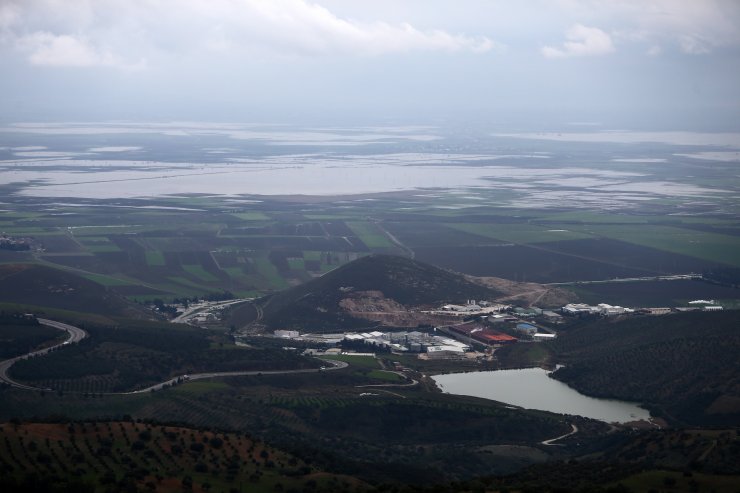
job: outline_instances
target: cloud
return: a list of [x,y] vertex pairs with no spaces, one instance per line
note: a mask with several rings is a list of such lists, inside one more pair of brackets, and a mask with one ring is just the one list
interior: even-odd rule
[[566,40],[560,48],[549,46],[544,46],[541,51],[544,56],[548,58],[559,58],[579,56],[592,56],[609,54],[615,51],[611,38],[607,33],[598,28],[585,26],[577,23],[566,32]]
[[681,49],[685,54],[698,55],[706,54],[711,52],[712,43],[699,37],[690,35],[682,35],[679,39]]
[[87,40],[71,35],[56,35],[46,32],[37,32],[18,39],[17,46],[22,50],[27,52],[30,63],[36,65],[49,66],[80,67],[103,66],[114,67],[124,69],[142,69],[146,61],[142,60],[135,64],[126,63],[108,51],[99,49],[91,45]]
[[694,55],[707,54],[721,47],[740,46],[740,3],[735,0],[624,0],[617,1],[600,0],[559,0],[559,12],[573,19],[588,19],[588,22],[610,27],[609,32],[621,43],[643,43],[649,46],[658,45],[677,48],[681,53]]
[[646,54],[653,57],[661,55],[663,50],[661,46],[659,45],[653,45],[647,50]]
[[365,56],[378,56],[395,53],[424,52],[461,52],[484,53],[501,46],[486,37],[451,33],[441,29],[421,29],[407,22],[391,23],[382,21],[362,22],[336,15],[326,8],[307,0],[177,0],[176,7],[169,0],[65,0],[3,0],[0,12],[1,43],[9,45],[26,54],[30,63],[44,66],[141,68],[150,54],[177,59],[213,52],[239,58],[263,53],[293,56],[356,55]]

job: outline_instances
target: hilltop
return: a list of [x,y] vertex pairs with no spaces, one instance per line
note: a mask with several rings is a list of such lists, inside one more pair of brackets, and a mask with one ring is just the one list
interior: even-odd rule
[[366,327],[379,320],[390,325],[416,325],[423,320],[410,312],[409,308],[430,307],[437,306],[442,303],[461,302],[470,299],[492,299],[507,294],[496,289],[475,283],[460,274],[403,257],[383,255],[369,255],[344,265],[319,278],[274,294],[261,300],[262,322],[268,329],[284,329],[288,328],[315,331],[329,331],[341,329]]

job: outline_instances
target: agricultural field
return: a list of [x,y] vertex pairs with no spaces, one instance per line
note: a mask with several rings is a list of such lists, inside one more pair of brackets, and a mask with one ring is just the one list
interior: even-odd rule
[[572,285],[568,288],[575,292],[584,303],[600,303],[609,299],[609,303],[629,307],[685,307],[692,300],[713,300],[724,306],[736,308],[738,300],[738,289],[697,280],[687,280],[626,282],[612,282]]
[[[679,214],[666,214],[676,206],[658,199],[627,210],[560,208],[520,208],[500,203],[501,189],[479,189],[456,193],[397,192],[353,197],[313,197],[188,195],[142,199],[92,199],[51,203],[44,199],[10,195],[7,210],[0,212],[0,222],[5,233],[33,238],[40,248],[27,252],[0,251],[0,263],[36,263],[78,274],[133,300],[170,299],[229,292],[240,298],[269,294],[308,281],[360,257],[376,252],[402,255],[470,275],[500,277],[517,281],[556,283],[694,273],[740,266],[740,224],[731,214],[707,212],[705,205],[683,204]],[[740,295],[729,293],[727,299],[740,299]]]

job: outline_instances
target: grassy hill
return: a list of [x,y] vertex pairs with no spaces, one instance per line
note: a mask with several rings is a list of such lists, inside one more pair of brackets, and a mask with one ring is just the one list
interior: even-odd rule
[[0,299],[4,303],[10,303],[29,306],[42,307],[109,316],[125,316],[142,318],[151,317],[149,313],[105,287],[97,283],[66,271],[35,264],[0,264]]
[[551,346],[565,366],[554,373],[554,377],[587,394],[642,402],[674,425],[729,425],[738,424],[740,416],[740,311],[726,311],[718,313],[694,312],[657,317],[632,317],[621,320],[601,320],[585,323],[562,334]]
[[500,291],[473,283],[461,275],[403,257],[380,255],[370,255],[359,259],[336,269],[321,277],[269,296],[262,303],[263,317],[262,322],[270,329],[286,328],[305,329],[316,331],[330,331],[370,325],[370,321],[353,317],[344,311],[339,304],[342,299],[352,293],[367,291],[379,291],[388,299],[405,306],[431,306],[446,302],[463,302],[467,299],[489,299],[502,295]]

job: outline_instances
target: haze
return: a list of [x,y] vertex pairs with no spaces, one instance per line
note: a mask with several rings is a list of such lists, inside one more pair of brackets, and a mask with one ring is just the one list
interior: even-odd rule
[[4,0],[0,5],[0,94],[0,113],[4,122],[111,120],[290,121],[394,121],[428,123],[451,120],[494,122],[521,129],[578,123],[637,129],[737,130],[740,113],[740,3],[732,1],[535,1],[523,3],[476,0],[449,2],[434,0],[389,1],[305,0],[101,0]]

